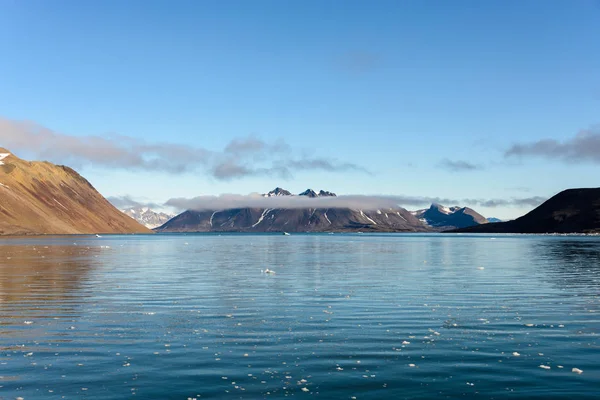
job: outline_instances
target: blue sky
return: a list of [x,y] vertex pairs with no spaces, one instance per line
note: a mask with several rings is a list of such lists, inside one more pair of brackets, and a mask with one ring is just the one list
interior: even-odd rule
[[[332,190],[340,194],[400,195],[462,199],[524,199],[536,196],[547,197],[569,187],[596,187],[600,148],[576,141],[582,131],[594,145],[600,133],[600,2],[595,0],[565,1],[140,1],[3,1],[0,5],[0,118],[11,126],[24,120],[53,132],[60,140],[33,140],[32,127],[0,131],[0,144],[22,156],[72,164],[106,196],[128,196],[161,204],[171,198],[212,194],[265,192],[279,185],[297,193],[307,188]],[[80,143],[68,149],[75,153],[93,137],[106,137],[114,146],[137,150],[141,144],[164,146],[180,145],[222,154],[231,141],[253,140],[267,145],[261,152],[238,161],[253,172],[229,177],[215,176],[213,161],[174,171],[126,162],[111,162],[111,152],[103,162],[86,150],[71,156],[53,147],[60,143]],[[485,215],[511,219],[533,208],[519,201],[499,207],[472,206]],[[278,142],[287,148],[276,156],[279,169],[289,157],[312,168],[289,167],[285,174],[272,171],[271,151]],[[178,154],[174,151],[156,158],[157,165]],[[317,160],[331,162],[326,169]]]

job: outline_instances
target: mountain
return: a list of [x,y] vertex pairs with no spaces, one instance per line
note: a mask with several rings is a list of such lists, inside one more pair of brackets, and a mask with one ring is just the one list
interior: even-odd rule
[[121,210],[124,213],[146,227],[152,229],[158,227],[162,225],[172,218],[174,215],[167,214],[162,212],[157,212],[147,207],[132,207],[127,209]]
[[503,221],[503,220],[493,217],[488,217],[490,218],[487,218],[488,223],[504,222]]
[[494,223],[455,230],[454,232],[493,233],[600,233],[600,188],[581,188],[579,189],[568,189],[557,194],[524,216],[511,221]]
[[[355,231],[374,232],[424,232],[430,230],[408,211],[399,207],[392,209],[368,211],[345,208],[328,208],[285,209],[239,208],[235,209],[198,211],[188,210],[177,216],[155,230],[159,232],[329,232]],[[318,193],[310,189],[298,195],[311,198],[336,196],[336,194],[322,190]],[[266,197],[279,196],[293,196],[289,191],[279,188],[262,195]]]
[[460,207],[456,206],[452,207],[447,207],[437,204],[432,204],[430,208],[416,211],[413,212],[413,215],[429,226],[436,230],[445,230],[468,227],[488,223],[487,219],[472,209],[467,207]]
[[288,196],[292,195],[291,192],[288,191],[284,189],[278,187],[273,190],[263,195],[264,197],[283,196]]
[[[103,233],[151,233],[151,231],[122,213],[111,204],[85,179],[71,168],[46,162],[28,162],[11,154],[0,161],[0,234],[80,234]],[[11,153],[5,149],[0,148],[0,153]]]
[[299,194],[301,196],[306,196],[312,198],[318,197],[318,194],[314,191],[311,189],[307,189],[307,190]]

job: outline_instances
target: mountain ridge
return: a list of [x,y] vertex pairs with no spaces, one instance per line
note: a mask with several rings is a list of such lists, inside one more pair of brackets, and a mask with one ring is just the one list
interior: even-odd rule
[[[369,210],[339,207],[335,208],[308,207],[302,208],[255,208],[249,207],[214,210],[188,210],[174,217],[162,226],[155,228],[157,232],[342,232],[360,231],[381,232],[431,232],[454,226],[444,224],[439,226],[430,226],[404,208],[399,207]],[[323,190],[317,192],[309,188],[297,195],[278,187],[261,196],[265,197],[286,196],[304,196],[309,198],[336,197],[335,193]],[[453,218],[459,220],[460,218],[474,220],[486,220],[480,215],[467,207],[456,207],[457,216]],[[466,226],[464,220],[460,226]]]
[[452,230],[448,232],[469,233],[600,233],[600,188],[576,188],[562,191],[523,216],[514,220]]
[[153,233],[121,213],[93,187],[91,183],[70,167],[55,164],[45,161],[30,161],[22,160],[6,149],[0,147],[0,153],[11,153],[0,163],[0,235],[78,234],[107,233]]

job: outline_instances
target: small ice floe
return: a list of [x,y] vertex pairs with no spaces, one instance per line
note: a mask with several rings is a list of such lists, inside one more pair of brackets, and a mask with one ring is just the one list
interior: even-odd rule
[[30,325],[33,324],[33,321],[24,321],[25,326],[26,325]]
[[546,370],[550,370],[551,368],[550,366],[544,365],[540,365],[539,368],[546,369]]
[[513,352],[512,355],[516,357],[520,356],[521,354],[517,352]]
[[102,236],[98,234],[94,235],[98,238],[102,238]]
[[402,345],[407,345],[411,343],[408,341],[404,341],[403,340]]
[[305,387],[304,387],[300,389],[304,392],[309,392],[309,389]]
[[583,370],[582,370],[578,368],[572,368],[572,372],[575,373],[579,374],[583,373]]
[[531,323],[526,323],[525,326],[529,327],[533,327],[535,325]]
[[485,268],[481,266],[477,267],[478,270],[484,270]]
[[416,367],[416,365],[411,363],[412,364],[407,365],[412,368]]
[[267,268],[268,269],[263,270],[265,271],[261,270],[261,273],[270,274],[276,274],[276,272]]

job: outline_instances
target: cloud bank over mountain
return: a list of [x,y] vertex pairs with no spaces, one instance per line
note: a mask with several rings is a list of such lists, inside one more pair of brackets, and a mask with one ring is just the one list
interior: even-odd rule
[[398,207],[417,207],[426,206],[433,203],[440,204],[456,204],[487,207],[524,206],[536,206],[542,203],[546,198],[540,197],[501,199],[457,199],[434,197],[404,196],[389,196],[345,195],[334,197],[322,197],[312,198],[305,196],[287,196],[265,197],[257,192],[246,195],[232,194],[224,194],[216,196],[209,195],[190,198],[171,198],[164,205],[181,210],[220,210],[236,208],[260,208],[269,209],[278,208],[295,209],[318,208],[344,208],[368,210],[386,209]]

